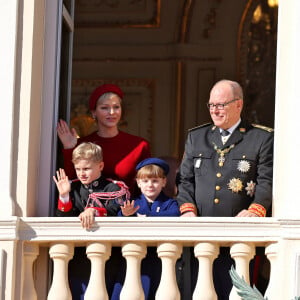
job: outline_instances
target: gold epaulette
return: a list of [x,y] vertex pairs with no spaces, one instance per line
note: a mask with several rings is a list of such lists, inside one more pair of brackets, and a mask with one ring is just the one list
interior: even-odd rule
[[188,131],[192,131],[196,129],[206,127],[210,125],[212,125],[212,123],[206,123],[201,125],[188,129]]
[[274,130],[274,129],[269,127],[257,124],[252,124],[253,127],[258,128],[264,130],[268,132],[273,132]]

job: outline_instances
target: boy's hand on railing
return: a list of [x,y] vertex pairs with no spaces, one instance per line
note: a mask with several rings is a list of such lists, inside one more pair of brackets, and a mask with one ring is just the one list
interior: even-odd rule
[[94,222],[96,210],[93,208],[86,208],[79,216],[79,218],[81,222],[82,227],[86,229],[92,228],[91,227]]

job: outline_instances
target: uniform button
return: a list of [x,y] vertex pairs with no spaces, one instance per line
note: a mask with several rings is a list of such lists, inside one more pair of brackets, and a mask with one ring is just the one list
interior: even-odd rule
[[219,179],[222,175],[221,173],[217,173],[216,175]]
[[215,204],[217,204],[221,201],[217,198],[215,198],[214,201]]
[[222,188],[221,187],[217,185],[215,188],[216,191],[218,191]]

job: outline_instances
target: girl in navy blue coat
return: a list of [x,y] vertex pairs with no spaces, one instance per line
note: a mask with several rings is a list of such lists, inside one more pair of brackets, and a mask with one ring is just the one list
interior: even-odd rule
[[[141,191],[141,195],[137,198],[131,201],[125,201],[119,212],[119,216],[157,217],[170,216],[179,216],[180,214],[177,201],[165,195],[162,190],[165,186],[167,182],[167,175],[169,171],[169,165],[164,160],[157,158],[149,158],[140,162],[136,167],[137,173],[136,178],[137,184]],[[161,260],[157,257],[156,247],[148,247],[146,256],[142,261],[141,268],[142,280],[142,284],[146,300],[150,300],[155,299],[155,294],[160,281],[161,269]],[[119,286],[115,286],[114,292],[111,299],[118,299],[122,286],[121,282]]]

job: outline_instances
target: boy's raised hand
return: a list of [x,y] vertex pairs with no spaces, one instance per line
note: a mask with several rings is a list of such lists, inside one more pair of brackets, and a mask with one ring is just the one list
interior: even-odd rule
[[58,190],[61,197],[68,197],[68,195],[71,189],[71,185],[68,179],[68,176],[66,176],[64,169],[60,168],[57,172],[56,170],[56,176],[57,177],[53,176],[53,179],[56,184]]

